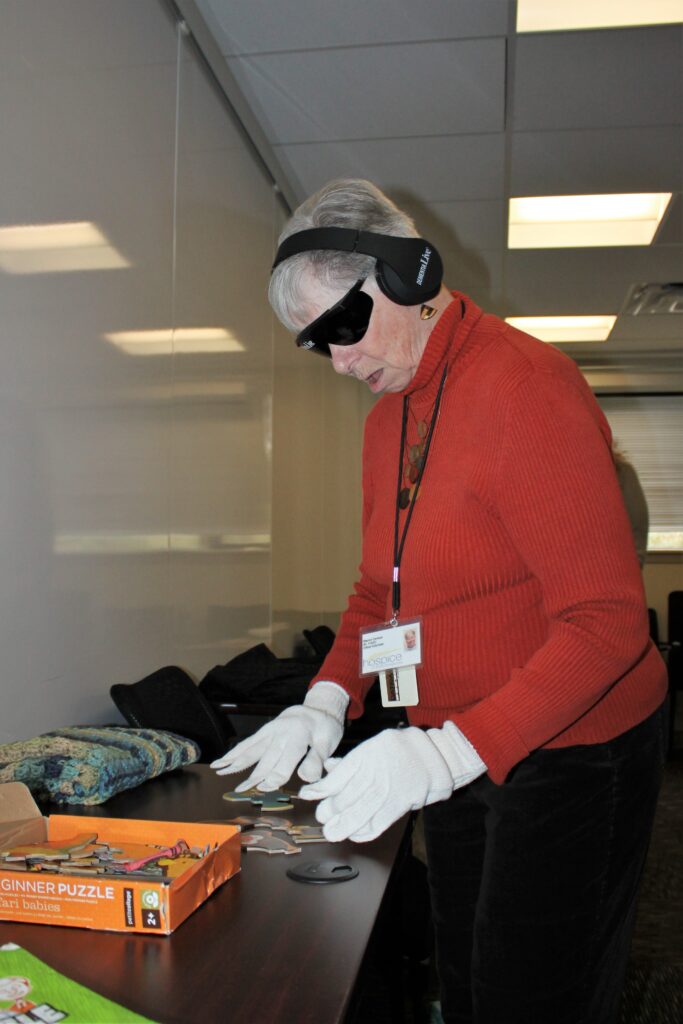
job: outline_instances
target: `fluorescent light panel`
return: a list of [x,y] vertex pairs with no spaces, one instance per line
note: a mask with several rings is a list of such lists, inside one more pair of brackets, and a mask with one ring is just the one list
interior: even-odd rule
[[683,531],[660,531],[648,533],[648,551],[683,551]]
[[230,332],[223,328],[215,327],[197,328],[162,329],[152,330],[116,332],[105,334],[104,338],[129,355],[140,356],[150,356],[180,354],[230,353],[245,351],[244,345]]
[[516,317],[508,317],[505,322],[543,341],[554,343],[603,341],[607,339],[616,321],[616,315],[594,315],[590,316]]
[[508,247],[512,249],[647,245],[651,243],[672,196],[671,192],[661,193],[549,196],[510,198],[509,206]]
[[12,274],[27,274],[109,269],[117,269],[131,265],[93,222],[60,223],[8,226],[0,228],[0,269]]
[[558,31],[683,22],[683,0],[517,0],[517,31],[521,33],[527,32]]
[[170,551],[188,553],[207,552],[218,554],[227,551],[250,553],[267,551],[271,543],[271,537],[269,533],[238,534],[151,533],[102,532],[86,534],[64,533],[55,535],[53,542],[53,553],[61,555],[97,555],[166,554]]

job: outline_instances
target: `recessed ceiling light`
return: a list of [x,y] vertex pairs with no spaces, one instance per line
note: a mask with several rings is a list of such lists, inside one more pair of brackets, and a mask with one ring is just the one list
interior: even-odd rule
[[559,316],[537,317],[508,317],[505,322],[543,341],[556,343],[577,342],[593,342],[607,340],[616,320],[616,315],[595,315],[591,316]]
[[517,0],[517,32],[556,31],[670,23],[683,22],[683,5],[680,0]]
[[0,269],[13,274],[28,274],[110,269],[129,267],[129,263],[96,225],[91,222],[60,223],[6,226],[0,228]]
[[544,248],[644,245],[650,244],[669,203],[672,193],[639,193],[631,194],[577,195],[510,198],[509,206],[508,248]]
[[116,332],[105,334],[104,338],[126,353],[135,356],[149,356],[179,354],[231,353],[245,351],[244,345],[231,333],[224,328],[209,327],[205,328],[187,328]]

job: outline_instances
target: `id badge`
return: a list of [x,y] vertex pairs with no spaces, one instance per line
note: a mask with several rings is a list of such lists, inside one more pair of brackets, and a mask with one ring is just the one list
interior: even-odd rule
[[383,624],[362,629],[360,637],[360,675],[379,675],[382,704],[386,707],[413,706],[418,704],[418,695],[416,667],[422,663],[422,623],[419,619],[399,621],[392,624]]
[[383,707],[408,707],[419,704],[416,671],[414,666],[382,671],[379,676],[381,698]]

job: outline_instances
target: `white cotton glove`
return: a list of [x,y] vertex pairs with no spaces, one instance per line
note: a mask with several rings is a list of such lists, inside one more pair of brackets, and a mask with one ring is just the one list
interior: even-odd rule
[[300,760],[298,775],[309,783],[320,779],[324,763],[337,747],[343,734],[345,715],[350,696],[339,686],[331,682],[319,682],[310,689],[302,705],[288,708],[210,765],[221,775],[236,773],[256,763],[255,768],[250,777],[235,788],[239,792],[255,787],[262,791],[274,791],[288,781]]
[[332,759],[326,763],[329,774],[321,781],[302,787],[299,795],[304,799],[322,801],[315,812],[328,842],[335,842],[349,838],[358,842],[373,840],[405,813],[449,797],[453,791],[467,784],[486,771],[486,766],[464,735],[452,722],[446,722],[442,728],[423,731],[415,727],[386,730],[360,744],[342,759]]

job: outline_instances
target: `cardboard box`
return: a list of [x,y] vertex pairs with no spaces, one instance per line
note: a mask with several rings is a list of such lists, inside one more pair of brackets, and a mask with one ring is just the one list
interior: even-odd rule
[[84,832],[97,833],[98,841],[108,842],[125,841],[170,846],[182,838],[191,846],[217,845],[213,851],[168,883],[149,880],[129,880],[102,874],[90,877],[47,872],[10,871],[0,867],[0,920],[149,934],[169,934],[197,908],[212,892],[240,870],[240,829],[230,825],[169,822],[59,814],[43,817],[24,783],[0,784],[0,852],[20,845],[48,840],[65,840]]

